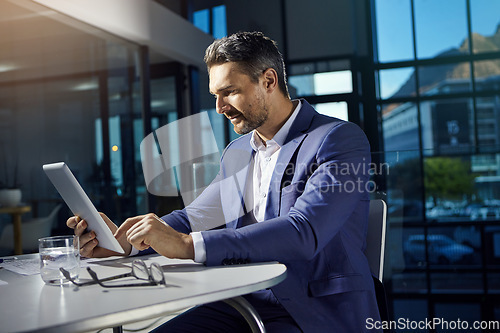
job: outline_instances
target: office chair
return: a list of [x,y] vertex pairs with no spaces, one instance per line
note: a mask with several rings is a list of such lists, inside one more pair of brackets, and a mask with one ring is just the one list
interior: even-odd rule
[[384,286],[382,284],[384,264],[385,244],[386,230],[387,204],[382,200],[379,199],[370,201],[369,216],[369,221],[367,235],[367,242],[365,252],[365,254],[368,260],[373,277],[378,307],[382,322],[383,321],[388,321],[389,319],[387,303]]
[[[38,239],[44,237],[51,236],[51,232],[56,220],[58,213],[62,206],[62,204],[58,204],[51,212],[48,216],[40,218],[35,218],[28,221],[23,221],[21,225],[22,235],[22,240],[23,252],[27,253],[34,252],[38,252]],[[0,238],[0,246],[4,249],[8,249],[12,250],[14,247],[13,224],[7,224],[4,228]]]

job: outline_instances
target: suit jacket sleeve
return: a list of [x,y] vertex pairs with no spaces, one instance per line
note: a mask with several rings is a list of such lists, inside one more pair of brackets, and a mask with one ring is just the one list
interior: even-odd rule
[[[308,163],[316,169],[309,175],[296,179],[281,190],[281,206],[288,206],[287,211],[274,218],[238,229],[230,229],[203,231],[207,254],[207,265],[219,265],[229,258],[239,262],[254,262],[276,260],[283,262],[298,260],[311,260],[336,235],[354,211],[360,200],[367,200],[366,183],[368,179],[368,166],[370,162],[369,144],[363,132],[355,124],[343,122],[335,125],[321,141],[313,160],[303,161],[297,159],[297,163]],[[311,149],[304,143],[299,149]]]

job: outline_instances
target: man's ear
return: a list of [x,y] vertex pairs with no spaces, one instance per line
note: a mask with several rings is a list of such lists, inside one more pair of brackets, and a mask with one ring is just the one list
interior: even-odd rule
[[277,73],[274,69],[270,68],[269,68],[264,71],[263,76],[263,80],[264,88],[269,92],[271,92],[275,90],[278,86],[278,80]]

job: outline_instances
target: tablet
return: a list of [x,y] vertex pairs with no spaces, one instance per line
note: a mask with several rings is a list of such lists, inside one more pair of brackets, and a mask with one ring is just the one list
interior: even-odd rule
[[52,183],[68,206],[73,213],[86,221],[88,225],[88,231],[92,230],[96,233],[96,237],[99,242],[99,246],[123,254],[124,251],[105,222],[100,215],[97,210],[80,185],[67,165],[62,161],[57,163],[43,165],[43,169]]

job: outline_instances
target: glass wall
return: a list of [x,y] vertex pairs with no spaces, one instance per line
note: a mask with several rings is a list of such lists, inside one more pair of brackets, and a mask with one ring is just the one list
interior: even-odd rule
[[383,175],[389,209],[388,266],[389,275],[386,284],[393,309],[393,318],[434,317],[447,319],[490,320],[496,319],[491,305],[499,303],[497,283],[500,239],[500,101],[498,91],[500,84],[500,2],[493,0],[373,0],[375,70],[377,79],[377,103],[382,123],[384,150],[382,160],[388,163],[390,172]]
[[331,60],[327,61],[321,61],[294,63],[287,65],[288,77],[288,87],[291,98],[305,98],[320,113],[345,120],[349,120],[349,102],[353,97],[353,75],[350,66],[350,60]]
[[[32,213],[22,217],[45,216],[61,200],[56,191],[42,170],[42,164],[62,161],[66,162],[99,210],[105,212],[119,224],[128,216],[146,211],[146,199],[138,146],[144,135],[141,101],[142,97],[141,85],[140,48],[136,45],[70,19],[30,1],[1,1],[0,6],[0,155],[1,166],[0,182],[21,187],[23,197],[22,201],[32,207]],[[61,214],[54,232],[67,232],[65,222],[70,213],[66,206]]]

